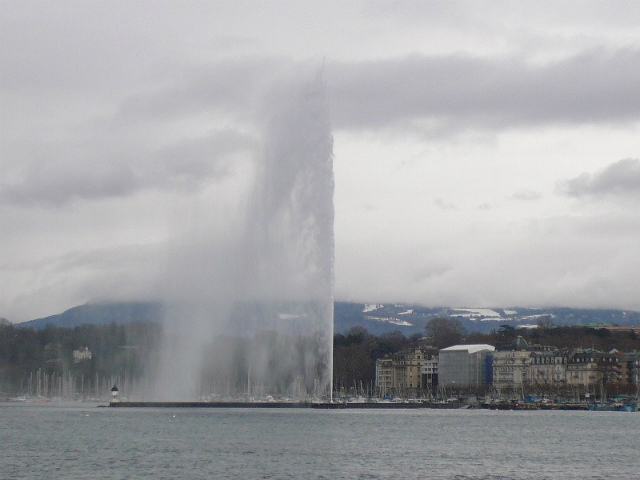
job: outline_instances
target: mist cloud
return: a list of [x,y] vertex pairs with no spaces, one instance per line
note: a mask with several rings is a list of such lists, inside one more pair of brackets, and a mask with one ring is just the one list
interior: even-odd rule
[[629,158],[615,162],[604,169],[592,174],[588,173],[584,173],[577,177],[561,182],[558,187],[562,192],[569,196],[578,198],[583,197],[629,197],[640,198],[640,160]]

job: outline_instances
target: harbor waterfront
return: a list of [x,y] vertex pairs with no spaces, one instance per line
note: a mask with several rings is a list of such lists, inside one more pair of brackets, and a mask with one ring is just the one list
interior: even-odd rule
[[637,473],[640,438],[640,416],[636,414],[578,411],[501,411],[466,409],[395,409],[391,410],[343,409],[336,410],[256,408],[96,408],[98,404],[74,403],[65,404],[0,403],[0,478],[25,479],[76,478],[111,479],[145,478],[233,479],[237,478],[314,479],[381,479],[385,478],[483,480],[511,479],[517,480],[630,479]]
[[[315,403],[309,402],[165,402],[115,401],[109,403],[109,407],[122,408],[254,408],[261,409],[266,408],[285,409],[289,408],[302,409],[306,408],[330,410],[347,409],[479,409],[502,410],[595,410],[586,404],[545,404],[500,402],[489,404],[480,404],[472,405],[455,402],[399,402],[387,401],[371,402],[367,401],[359,402],[319,402]],[[637,407],[632,411],[637,411]]]

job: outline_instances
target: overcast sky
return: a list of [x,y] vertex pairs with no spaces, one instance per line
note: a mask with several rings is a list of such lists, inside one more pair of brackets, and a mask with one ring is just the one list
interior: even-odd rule
[[161,295],[170,241],[188,224],[190,232],[224,214],[224,199],[234,196],[233,181],[260,147],[260,120],[266,94],[286,72],[324,65],[334,139],[335,203],[335,291],[337,300],[463,307],[536,306],[602,307],[640,310],[640,3],[631,1],[495,2],[410,1],[330,2],[179,1],[33,2],[4,0],[0,7],[0,154],[0,315],[16,322],[56,313],[91,300],[154,300]]

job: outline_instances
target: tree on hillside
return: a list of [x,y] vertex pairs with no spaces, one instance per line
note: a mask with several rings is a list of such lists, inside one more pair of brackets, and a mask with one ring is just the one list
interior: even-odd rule
[[496,332],[496,336],[498,337],[498,341],[503,344],[511,343],[516,339],[519,334],[518,330],[514,326],[506,324],[502,324]]
[[460,321],[455,319],[439,317],[429,320],[426,324],[426,331],[427,335],[431,340],[431,344],[438,349],[445,348],[457,344],[461,342],[466,332],[464,327]]
[[545,329],[547,329],[555,327],[555,325],[552,317],[550,316],[545,316],[541,318],[540,318],[537,323],[538,328]]

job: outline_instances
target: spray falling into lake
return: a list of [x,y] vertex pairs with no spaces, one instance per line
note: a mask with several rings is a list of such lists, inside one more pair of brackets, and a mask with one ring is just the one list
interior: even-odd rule
[[225,200],[208,205],[194,215],[187,235],[177,241],[169,259],[165,330],[154,395],[156,399],[181,400],[228,398],[264,399],[274,397],[299,399],[330,398],[332,381],[334,224],[332,138],[324,83],[321,75],[314,75],[311,80],[290,79],[283,82],[267,96],[263,116],[263,136],[256,157],[235,180],[217,186]]

